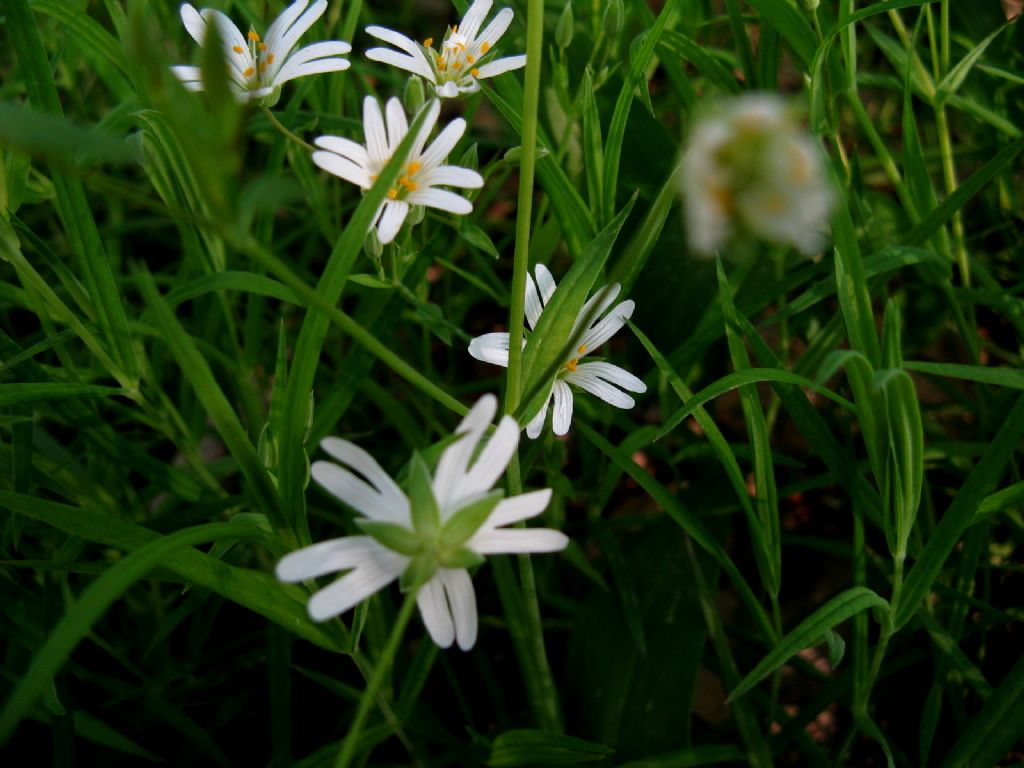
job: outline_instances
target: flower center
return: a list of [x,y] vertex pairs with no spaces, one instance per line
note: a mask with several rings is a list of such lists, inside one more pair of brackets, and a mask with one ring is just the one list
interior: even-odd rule
[[[255,89],[261,86],[263,77],[270,65],[272,65],[275,57],[273,53],[267,52],[267,46],[261,39],[259,35],[254,29],[250,29],[247,36],[247,41],[249,56],[252,64],[246,67],[242,73],[247,81],[248,89]],[[234,45],[231,50],[236,54],[242,56],[246,49],[239,45]]]
[[490,43],[484,42],[477,45],[470,37],[458,33],[458,25],[450,28],[441,45],[441,53],[436,53],[432,47],[433,39],[429,38],[423,41],[423,46],[427,49],[428,59],[433,62],[439,83],[462,79],[467,75],[476,78],[480,71],[472,65],[490,49]]
[[580,358],[587,352],[587,347],[584,345],[580,345],[577,350],[577,356],[575,356],[565,364],[564,368],[571,372],[575,372],[579,363]]
[[[388,199],[395,200],[404,199],[408,193],[416,191],[419,186],[414,177],[422,169],[422,163],[418,161],[411,161],[404,169],[402,174],[396,182],[396,186],[389,189],[387,193]],[[371,181],[376,181],[377,176],[371,176]]]

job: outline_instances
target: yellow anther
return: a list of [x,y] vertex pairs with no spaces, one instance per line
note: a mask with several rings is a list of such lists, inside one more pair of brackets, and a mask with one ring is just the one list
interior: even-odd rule
[[253,30],[248,31],[248,40],[251,42],[260,42],[260,36]]
[[377,178],[378,180],[378,175],[370,175],[369,177],[371,181],[371,183],[376,182]]
[[398,195],[398,190],[395,188],[390,188],[387,193],[387,197],[392,200],[397,199]]
[[232,47],[233,51],[238,54],[242,54],[244,52],[244,48],[241,46],[236,45]]
[[462,65],[460,61],[456,60],[452,65],[453,69],[457,69],[456,70],[460,69]]
[[251,77],[254,73],[255,72],[254,68],[250,67],[243,72],[243,75],[247,78]]
[[260,42],[258,46],[258,47],[260,51],[264,51],[267,49],[267,45],[265,43],[261,42]]
[[269,53],[266,58],[266,63],[268,64],[272,64],[275,58],[273,53]]
[[447,67],[444,59],[442,56],[437,56],[437,65],[439,70],[443,70]]
[[423,46],[430,48],[433,43],[433,38],[427,38],[427,39],[423,41]]
[[403,176],[399,178],[397,182],[399,186],[408,186],[409,182],[409,181],[408,177],[404,176]]
[[470,74],[474,77],[479,77],[479,69],[475,68],[470,69]]
[[259,71],[263,74],[266,70],[268,65],[267,62],[261,62],[259,66]]
[[573,358],[566,364],[566,368],[571,372],[575,372],[577,368],[579,361],[577,358]]
[[408,191],[413,192],[418,188],[418,185],[415,181],[407,180],[405,185]]
[[409,163],[407,167],[407,172],[410,176],[416,173],[421,169],[422,165],[419,161],[414,161]]
[[474,56],[470,54],[466,54],[466,61],[469,63],[473,63],[475,59],[475,57]]
[[584,345],[580,345],[578,348],[578,354],[581,355],[585,354],[588,348]]
[[458,29],[458,25],[453,25],[452,28],[452,34],[457,33]]
[[485,42],[481,43],[480,48],[481,54],[485,54],[490,48],[490,44],[489,43],[485,41]]

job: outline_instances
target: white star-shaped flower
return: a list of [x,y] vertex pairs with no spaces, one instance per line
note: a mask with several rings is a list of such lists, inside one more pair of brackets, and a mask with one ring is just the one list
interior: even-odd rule
[[692,250],[709,255],[726,246],[738,234],[790,245],[805,255],[812,255],[823,249],[836,196],[827,174],[823,153],[811,135],[801,127],[789,105],[776,95],[752,93],[724,102],[697,122],[692,131],[680,172],[680,190],[684,194],[688,237]]
[[438,646],[448,648],[454,641],[465,651],[476,643],[478,622],[475,594],[467,567],[482,561],[484,555],[559,551],[568,544],[568,537],[552,529],[505,529],[509,525],[540,515],[550,501],[550,488],[503,499],[501,492],[490,490],[506,468],[518,444],[519,427],[511,417],[505,416],[479,453],[480,443],[497,410],[497,399],[487,394],[476,403],[456,430],[456,440],[443,451],[432,478],[418,454],[411,461],[408,496],[367,452],[340,438],[326,438],[320,445],[337,463],[319,460],[311,466],[312,478],[358,514],[357,523],[368,534],[324,541],[286,555],[275,568],[281,582],[299,582],[340,571],[348,573],[312,596],[307,607],[312,620],[323,621],[347,611],[400,577],[405,589],[418,589],[416,600],[427,631]]
[[[631,299],[612,306],[622,287],[616,283],[595,293],[585,304],[578,315],[572,336],[579,339],[576,350],[560,369],[541,410],[528,424],[526,430],[528,437],[535,440],[542,431],[549,405],[553,402],[552,427],[556,435],[567,434],[571,421],[573,405],[571,384],[618,408],[630,409],[636,402],[625,392],[646,393],[646,386],[639,378],[617,366],[603,361],[584,363],[579,362],[614,335],[632,315],[635,305]],[[556,289],[556,284],[549,270],[542,263],[535,267],[536,281],[527,273],[525,312],[527,325],[531,330],[535,329],[545,306]],[[469,346],[470,355],[482,361],[507,367],[509,355],[509,333],[488,333],[473,339]],[[596,301],[600,303],[587,329],[582,332],[581,325],[594,309]]]
[[459,24],[448,29],[438,51],[433,46],[434,40],[430,37],[421,44],[398,32],[379,26],[367,26],[366,33],[395,47],[398,51],[387,48],[372,48],[365,53],[369,59],[394,66],[422,77],[432,83],[438,97],[451,98],[479,90],[479,80],[493,77],[526,66],[526,55],[493,59],[494,46],[507,30],[514,15],[510,8],[502,8],[486,28],[481,29],[492,5],[492,0],[475,0]]
[[[260,100],[270,95],[279,87],[290,80],[307,75],[346,70],[351,64],[340,56],[351,52],[351,44],[341,41],[327,41],[313,44],[292,52],[301,36],[317,21],[327,8],[327,0],[318,0],[310,5],[309,0],[298,0],[286,8],[270,26],[264,40],[252,29],[244,36],[236,25],[222,12],[212,9],[197,10],[189,3],[181,4],[180,14],[187,31],[201,46],[205,43],[208,24],[215,24],[224,49],[232,89],[241,102]],[[189,90],[202,90],[201,70],[194,66],[176,66],[171,69]]]
[[[375,217],[380,241],[386,244],[394,239],[414,204],[465,215],[472,211],[472,204],[464,197],[436,187],[442,185],[471,189],[483,186],[483,178],[475,171],[461,167],[442,164],[464,133],[467,123],[461,118],[455,119],[442,130],[429,147],[424,148],[428,137],[437,121],[441,103],[435,99],[427,106],[428,113],[410,152],[405,168],[394,186],[388,190],[387,197]],[[321,168],[366,190],[371,187],[408,132],[409,126],[403,107],[397,98],[390,99],[385,106],[386,124],[377,100],[369,96],[364,99],[364,128],[366,147],[346,138],[328,135],[317,138],[314,143],[321,149],[313,153],[312,160]]]

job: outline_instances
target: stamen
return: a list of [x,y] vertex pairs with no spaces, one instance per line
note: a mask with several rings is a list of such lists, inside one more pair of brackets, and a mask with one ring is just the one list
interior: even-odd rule
[[406,180],[405,186],[409,192],[416,191],[419,185],[415,182],[410,180]]
[[441,56],[437,56],[437,63],[438,69],[443,71],[446,67],[445,59]]
[[252,76],[253,75],[255,71],[253,67],[248,67],[243,73],[244,77],[248,78]]
[[267,62],[263,62],[259,64],[259,70],[261,74],[266,72],[268,64]]
[[467,53],[466,56],[466,61],[471,64],[474,62],[475,58],[473,55]]
[[242,54],[244,52],[244,48],[241,46],[236,45],[232,47],[233,51],[238,54]]
[[407,167],[407,172],[410,176],[415,174],[421,169],[422,165],[419,161],[414,161],[409,163]]
[[260,42],[258,46],[258,47],[260,51],[264,51],[267,49],[267,45],[265,43],[261,42]]
[[423,46],[428,48],[432,46],[433,42],[433,38],[427,38],[427,39],[423,41]]
[[575,372],[577,368],[579,361],[577,358],[573,358],[566,364],[566,368],[571,372]]
[[582,356],[586,353],[587,349],[588,348],[584,345],[580,345],[578,348],[578,354]]
[[486,42],[484,42],[480,44],[480,48],[481,54],[485,54],[490,48],[491,47],[489,43],[485,41]]
[[458,32],[458,25],[453,25],[452,28],[452,33],[454,34]]
[[260,36],[253,30],[248,31],[248,40],[251,42],[260,42]]
[[452,64],[452,68],[457,70],[461,68],[462,65],[460,61],[457,60]]
[[479,69],[475,68],[470,69],[470,73],[474,78],[479,77]]
[[398,179],[398,182],[397,182],[399,186],[406,186],[409,184],[409,180],[407,176],[403,176]]
[[387,197],[392,200],[397,199],[398,195],[398,190],[394,188],[390,188],[387,193]]
[[266,58],[266,63],[268,64],[272,64],[274,60],[275,57],[273,53],[269,53]]

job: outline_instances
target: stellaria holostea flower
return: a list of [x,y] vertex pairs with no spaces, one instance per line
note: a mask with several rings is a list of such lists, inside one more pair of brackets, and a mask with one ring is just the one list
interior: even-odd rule
[[767,94],[750,94],[725,102],[694,125],[680,169],[680,184],[685,200],[688,236],[692,250],[711,255],[736,235],[746,235],[792,246],[805,255],[813,255],[824,246],[835,195],[826,174],[822,152],[812,137],[800,126],[792,109],[781,98]]
[[286,555],[276,566],[277,577],[284,582],[299,582],[339,571],[348,571],[343,577],[312,595],[307,608],[314,621],[323,621],[345,612],[400,577],[404,590],[417,589],[417,603],[428,632],[437,645],[448,648],[455,640],[464,651],[474,646],[478,623],[475,594],[467,568],[483,561],[483,555],[559,551],[567,545],[568,537],[552,529],[505,529],[509,525],[540,515],[550,501],[551,491],[546,489],[503,499],[502,492],[490,490],[504,472],[518,444],[519,428],[513,418],[505,416],[477,456],[483,437],[497,410],[497,399],[487,394],[476,403],[455,431],[456,438],[442,453],[432,478],[418,453],[411,460],[407,495],[367,452],[344,440],[328,437],[320,445],[337,463],[317,460],[310,469],[314,480],[360,515],[356,521],[366,534],[324,541]]
[[[309,0],[298,0],[286,8],[270,26],[263,40],[253,28],[244,36],[235,24],[222,12],[212,9],[197,10],[189,3],[181,4],[180,15],[187,32],[202,46],[205,42],[208,23],[215,23],[224,48],[232,90],[240,101],[259,100],[272,94],[278,87],[295,78],[313,74],[346,70],[350,65],[349,61],[339,57],[352,51],[350,44],[342,41],[319,42],[292,52],[301,36],[317,21],[327,8],[327,0],[318,0],[310,5]],[[176,66],[171,69],[189,90],[203,90],[199,66]]]
[[[528,424],[526,430],[528,437],[535,440],[542,431],[549,405],[553,400],[552,425],[555,435],[565,435],[570,427],[573,407],[573,394],[570,384],[590,393],[616,407],[624,409],[632,408],[636,402],[623,390],[643,394],[647,387],[639,378],[617,366],[603,361],[584,363],[579,362],[614,335],[632,315],[635,305],[631,299],[612,306],[621,289],[618,283],[605,289],[598,290],[585,304],[578,315],[572,335],[578,339],[576,350],[559,371],[541,410]],[[539,264],[535,267],[536,281],[527,273],[525,312],[528,328],[535,329],[543,310],[556,288],[556,283],[546,266]],[[509,333],[489,333],[473,339],[469,346],[470,355],[480,360],[507,367],[509,354]],[[592,312],[596,302],[600,302],[586,331],[582,332],[581,325]]]
[[526,56],[522,55],[493,59],[494,46],[507,30],[513,18],[513,9],[503,8],[485,28],[481,29],[492,5],[492,0],[475,0],[459,24],[448,28],[438,50],[434,48],[434,39],[428,38],[421,44],[398,32],[379,26],[366,27],[368,34],[399,49],[373,48],[365,52],[369,59],[394,66],[422,77],[432,83],[438,96],[448,98],[479,91],[479,80],[496,76],[525,66]]
[[[466,123],[462,118],[455,119],[442,130],[429,147],[424,148],[428,137],[437,121],[441,103],[435,99],[427,107],[428,113],[410,152],[405,168],[375,217],[380,241],[386,244],[394,239],[413,205],[430,207],[458,214],[469,214],[473,205],[462,196],[436,187],[441,185],[465,188],[480,188],[484,180],[476,171],[456,166],[442,165],[465,131]],[[410,129],[404,110],[398,98],[391,98],[385,106],[386,124],[377,100],[369,96],[364,99],[364,119],[365,147],[352,140],[336,136],[321,136],[314,141],[319,150],[313,153],[312,159],[321,168],[366,190],[371,187]]]

